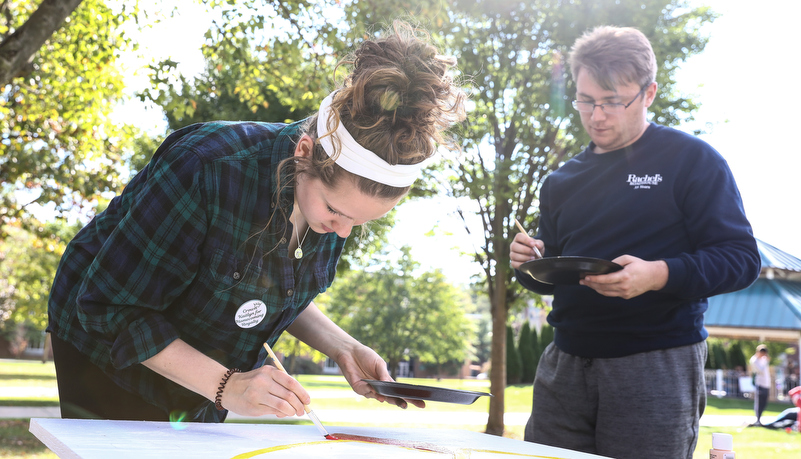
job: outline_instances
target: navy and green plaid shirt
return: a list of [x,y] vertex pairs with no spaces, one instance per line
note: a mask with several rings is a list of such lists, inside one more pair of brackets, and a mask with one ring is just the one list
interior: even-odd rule
[[299,262],[286,256],[292,227],[285,219],[291,212],[295,193],[291,186],[277,194],[275,175],[280,161],[293,155],[301,122],[288,125],[247,122],[215,122],[191,125],[170,135],[156,152],[147,167],[134,177],[125,189],[70,242],[62,258],[49,299],[49,331],[72,343],[123,387],[168,410],[186,411],[195,420],[222,421],[211,402],[140,365],[178,338],[226,366],[249,370],[265,364],[264,342],[273,343],[314,298],[330,286],[345,240],[334,233],[322,235],[310,232],[303,245],[304,256]]

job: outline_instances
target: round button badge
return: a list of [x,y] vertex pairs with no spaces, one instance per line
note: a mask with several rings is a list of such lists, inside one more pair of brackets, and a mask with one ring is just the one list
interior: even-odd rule
[[244,303],[238,308],[235,317],[235,322],[240,328],[247,329],[252,328],[259,324],[266,316],[267,310],[266,306],[262,301],[253,299]]

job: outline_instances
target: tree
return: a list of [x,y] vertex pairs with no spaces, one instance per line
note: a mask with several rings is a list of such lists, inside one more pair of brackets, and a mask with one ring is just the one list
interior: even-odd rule
[[[119,53],[129,45],[120,27],[136,13],[129,6],[118,12],[112,11],[102,0],[66,1],[43,1],[35,12],[31,2],[1,2],[0,35],[3,41],[0,52],[0,191],[0,240],[24,237],[26,246],[36,249],[32,252],[10,251],[2,264],[15,267],[13,278],[14,298],[4,306],[13,320],[41,330],[45,324],[47,296],[55,267],[45,264],[45,258],[58,260],[63,250],[63,232],[39,221],[33,213],[39,204],[58,222],[77,217],[91,217],[97,207],[107,201],[105,194],[118,191],[124,182],[126,162],[134,158],[132,138],[137,137],[136,129],[120,125],[111,117],[113,109],[122,96],[123,79],[118,67]],[[56,251],[45,255],[37,248],[53,246],[56,237]],[[28,62],[23,73],[19,74],[17,56]],[[36,280],[50,268],[48,279]],[[10,52],[18,55],[9,61]]]
[[415,295],[420,303],[419,307],[428,312],[427,328],[428,332],[419,336],[421,342],[416,354],[421,363],[430,363],[436,365],[438,377],[442,377],[442,365],[447,362],[454,362],[463,363],[467,356],[471,341],[475,335],[473,324],[465,315],[465,306],[470,302],[469,297],[449,283],[440,270],[423,273],[416,281],[418,287],[415,291]]
[[540,345],[540,339],[537,332],[536,328],[531,328],[531,338],[532,358],[533,376],[536,377],[536,373],[537,369],[542,353],[544,349]]
[[25,349],[24,337],[26,333],[23,327],[39,334],[45,328],[47,321],[47,299],[53,278],[67,241],[71,239],[78,230],[77,226],[70,226],[61,222],[54,222],[40,225],[37,229],[37,234],[33,234],[17,225],[8,225],[4,230],[8,237],[0,240],[0,334],[12,344],[17,340],[16,347],[20,353]]
[[135,135],[134,129],[116,124],[110,115],[115,104],[122,96],[123,82],[117,66],[118,53],[127,46],[125,35],[120,32],[120,26],[132,14],[128,12],[113,12],[100,0],[88,0],[81,2],[71,0],[60,2],[46,1],[32,14],[30,2],[2,2],[7,14],[0,16],[0,28],[5,44],[28,40],[35,44],[34,37],[54,27],[55,20],[49,22],[41,17],[47,9],[66,12],[76,5],[81,4],[35,55],[25,76],[4,80],[0,88],[0,143],[3,153],[0,157],[0,225],[20,220],[24,225],[30,220],[32,204],[50,205],[49,209],[57,218],[68,214],[89,212],[102,193],[117,191],[122,185],[121,166],[130,153],[130,141]]
[[285,358],[289,357],[289,363],[286,367],[288,374],[294,374],[298,373],[296,368],[298,358],[305,356],[310,357],[313,362],[318,363],[325,361],[326,356],[322,353],[312,348],[293,336],[289,332],[285,332],[273,347],[275,352],[279,352],[283,354]]
[[738,367],[744,370],[748,369],[748,360],[745,355],[741,345],[739,341],[735,341],[730,345],[728,353],[728,360],[730,364],[732,369],[737,369]]
[[345,53],[354,37],[360,37],[359,33],[330,17],[341,10],[340,2],[335,0],[316,2],[304,0],[244,0],[230,7],[218,1],[205,2],[216,8],[220,15],[206,34],[206,40],[201,49],[206,61],[206,70],[202,76],[190,80],[179,74],[174,61],[169,59],[151,66],[151,87],[139,96],[151,100],[166,109],[171,129],[195,122],[213,119],[254,119],[268,121],[298,120],[317,110],[319,102],[333,86],[335,64]]
[[521,383],[533,383],[536,369],[536,364],[534,350],[532,343],[532,332],[529,322],[526,320],[521,328],[518,340],[518,349],[522,366],[521,377]]
[[152,74],[152,86],[138,96],[143,100],[149,100],[162,108],[167,119],[169,130],[175,130],[195,123],[216,120],[241,120],[275,122],[297,121],[317,110],[318,99],[309,97],[295,102],[289,106],[282,104],[272,86],[262,84],[246,90],[248,94],[261,100],[260,104],[254,105],[252,100],[242,98],[240,94],[246,86],[246,76],[240,73],[238,65],[241,60],[252,61],[254,53],[248,47],[237,48],[234,55],[221,52],[223,47],[216,53],[207,52],[213,44],[204,48],[205,68],[201,74],[191,78],[186,77],[177,72],[176,62],[170,59],[150,66]]
[[452,286],[446,283],[441,273],[428,272],[416,277],[413,273],[417,266],[409,254],[409,248],[405,247],[397,266],[387,266],[375,271],[353,271],[340,278],[320,301],[324,305],[329,316],[355,338],[376,350],[388,363],[391,374],[394,379],[399,362],[410,356],[418,356],[423,360],[439,365],[446,359],[463,359],[471,338],[469,321],[462,312],[464,297]]
[[[55,31],[60,28],[65,19],[78,7],[82,0],[44,0],[34,12],[30,2],[19,2],[24,4],[18,5],[4,1],[0,6],[0,15],[5,21],[0,20],[0,38],[0,88],[9,83],[15,78],[27,76],[33,69],[33,62],[35,54]],[[9,14],[13,20],[8,20]]]
[[491,346],[491,317],[489,311],[489,303],[486,297],[480,289],[476,288],[475,284],[471,284],[462,288],[463,292],[468,298],[466,305],[468,309],[464,311],[471,320],[475,331],[473,340],[471,343],[471,353],[470,358],[472,363],[482,365],[489,361]]
[[539,347],[541,350],[540,354],[545,351],[546,347],[553,342],[554,338],[554,330],[552,326],[548,324],[544,324],[540,332]]
[[[506,348],[506,383],[510,385],[521,383],[522,367],[521,357],[514,340],[514,334],[511,326],[507,324],[506,331],[507,331],[506,336],[507,343]],[[493,359],[493,365],[495,362]]]
[[727,369],[731,368],[729,363],[727,354],[723,345],[720,341],[715,341],[711,346],[712,368],[717,369]]

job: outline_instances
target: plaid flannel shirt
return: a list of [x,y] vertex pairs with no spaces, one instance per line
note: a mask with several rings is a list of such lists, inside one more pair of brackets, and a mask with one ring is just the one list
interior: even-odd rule
[[293,227],[285,218],[291,213],[295,194],[291,186],[277,193],[275,179],[278,163],[293,154],[301,122],[288,125],[247,122],[216,122],[191,125],[168,136],[145,168],[135,176],[123,191],[70,242],[62,258],[49,299],[49,331],[76,346],[119,385],[172,412],[178,410],[195,420],[222,421],[225,415],[216,412],[211,402],[140,365],[179,338],[226,366],[249,370],[265,363],[264,341],[272,344],[316,296],[330,287],[345,240],[334,233],[322,235],[310,232],[303,246],[304,256],[299,262],[288,256],[288,243]]

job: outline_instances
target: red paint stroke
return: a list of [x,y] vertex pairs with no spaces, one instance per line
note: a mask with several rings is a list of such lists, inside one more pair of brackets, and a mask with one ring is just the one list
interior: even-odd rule
[[331,440],[338,440],[355,441],[388,445],[433,452],[452,454],[456,452],[452,449],[442,447],[431,443],[423,442],[399,440],[348,434],[337,433],[328,435],[324,438]]

